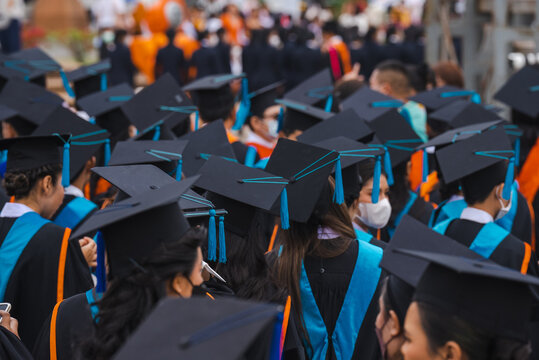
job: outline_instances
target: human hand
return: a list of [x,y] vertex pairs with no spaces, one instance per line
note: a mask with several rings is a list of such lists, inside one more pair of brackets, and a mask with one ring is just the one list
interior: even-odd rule
[[96,267],[97,265],[97,245],[95,241],[91,238],[89,237],[85,237],[81,239],[79,239],[79,245],[81,246],[81,250],[86,261],[90,267]]

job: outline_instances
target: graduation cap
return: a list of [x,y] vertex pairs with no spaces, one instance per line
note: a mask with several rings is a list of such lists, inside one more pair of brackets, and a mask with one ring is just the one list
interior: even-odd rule
[[[503,198],[509,200],[514,174],[515,155],[509,140],[503,128],[497,128],[442,148],[435,153],[442,175],[447,184],[460,179],[473,193],[476,187],[487,188],[505,182],[503,193]],[[509,160],[509,165],[507,166],[507,160]]]
[[230,144],[222,121],[218,120],[210,123],[198,130],[187,134],[180,138],[180,140],[188,140],[189,142],[183,153],[183,171],[186,176],[191,176],[197,173],[207,159],[213,156],[217,156],[232,161],[237,161],[232,148]]
[[154,164],[168,174],[174,174],[177,180],[181,179],[183,160],[183,152],[186,148],[188,142],[179,140],[164,140],[158,141],[143,140],[139,141],[126,141],[118,142],[111,155],[109,166],[140,164]]
[[[127,275],[133,270],[144,266],[144,260],[159,246],[166,243],[178,241],[189,229],[189,225],[178,204],[179,197],[188,190],[199,177],[193,177],[184,180],[175,182],[140,194],[114,204],[93,214],[72,234],[72,239],[77,239],[84,235],[100,230],[106,247],[110,272],[113,277],[122,277]],[[98,241],[98,252],[103,251]]]
[[129,120],[121,109],[122,104],[130,100],[134,93],[133,89],[127,83],[123,83],[107,89],[107,90],[91,94],[77,100],[76,104],[81,109],[85,111],[90,116],[95,119],[96,124],[110,132],[114,138],[113,144],[119,140],[127,137],[127,129],[130,124]]
[[[283,230],[288,228],[288,218],[294,221],[303,223],[307,222],[313,212],[322,215],[329,209],[329,203],[325,198],[330,198],[328,177],[332,173],[334,166],[339,162],[340,157],[338,152],[282,138],[278,142],[266,166],[265,171],[284,179],[289,183],[286,187],[287,202],[282,195],[280,207],[274,206],[273,213],[280,213]],[[334,196],[336,202],[343,203],[342,181],[339,188],[337,184]],[[337,194],[339,190],[342,194]],[[286,206],[288,211],[284,211]]]
[[398,100],[366,87],[363,87],[355,92],[345,100],[342,103],[343,110],[350,109],[354,109],[356,113],[369,123],[373,122],[390,112],[399,113],[395,110],[405,105],[402,101]]
[[19,114],[17,111],[9,107],[2,104],[0,104],[0,121],[8,121],[9,123],[9,120],[18,116]]
[[249,94],[250,102],[250,112],[251,114],[263,119],[265,110],[270,107],[276,105],[275,100],[279,99],[279,89],[283,86],[284,82],[277,82],[264,87],[260,89]]
[[73,83],[73,88],[76,98],[78,99],[96,92],[107,90],[107,72],[111,69],[110,59],[105,59],[105,60],[89,65],[79,67],[78,69],[66,73],[67,80]]
[[539,96],[539,68],[532,66],[526,66],[513,75],[511,77],[494,96],[495,99],[500,101],[511,107],[511,108],[520,112],[535,120],[539,115],[538,94]]
[[[179,125],[183,122],[189,120],[189,115],[197,110],[191,101],[171,75],[167,72],[155,82],[138,93],[128,101],[124,103],[121,107],[123,111],[131,123],[137,128],[139,133],[146,133],[152,131],[155,133],[160,132],[161,125],[166,124],[169,129],[173,131]],[[159,135],[155,137],[159,140]]]
[[[168,118],[177,117],[177,114],[172,113],[166,115],[166,117],[159,122],[160,124],[154,127],[147,128],[146,131],[138,132],[135,136],[128,139],[129,141],[150,140],[156,141],[159,140],[173,140],[178,139],[176,135],[169,127],[166,123]],[[187,133],[190,127],[189,122],[185,122],[185,131],[179,131],[182,133]]]
[[303,104],[288,100],[283,99],[281,100],[276,100],[276,102],[286,107],[286,111],[284,115],[284,121],[281,129],[287,131],[299,130],[304,131],[320,122],[331,118],[334,114],[330,112],[327,112],[315,107]]
[[459,318],[477,327],[503,338],[512,338],[526,343],[529,339],[528,331],[532,310],[533,297],[530,286],[539,286],[539,279],[482,259],[471,259],[464,257],[421,251],[399,250],[402,254],[419,258],[429,263],[416,288],[414,300],[421,303],[425,303],[435,307],[437,311]]
[[63,101],[60,97],[53,93],[48,91],[42,87],[25,81],[20,79],[11,79],[4,87],[0,95],[0,103],[18,112],[18,116],[13,117],[9,121],[13,126],[19,135],[25,136],[31,134],[53,111],[62,106]]
[[86,163],[92,156],[96,155],[99,150],[104,146],[104,164],[106,165],[110,156],[110,148],[109,133],[105,130],[82,119],[69,110],[61,107],[52,113],[43,124],[34,131],[33,136],[42,136],[51,135],[59,133],[69,133],[71,136],[69,140],[69,177],[63,180],[65,185],[70,184],[66,181],[73,181],[80,174]]
[[27,80],[42,87],[46,87],[46,75],[51,72],[59,71],[63,74],[61,66],[51,57],[38,47],[33,47],[35,48],[24,49],[9,55],[1,61],[3,66],[13,71],[10,73],[15,77],[23,80]]
[[469,138],[479,134],[492,128],[504,122],[501,118],[498,120],[469,125],[449,130],[431,139],[427,142],[418,146],[417,149],[422,149],[430,147],[435,147],[437,148],[452,144]]
[[115,355],[115,359],[120,360],[139,358],[180,359],[205,359],[218,358],[223,360],[279,358],[280,349],[282,306],[258,303],[230,298],[212,300],[206,297],[194,297],[189,299],[166,299],[162,301],[126,342]]
[[323,140],[340,136],[343,136],[356,141],[367,142],[371,141],[374,134],[373,130],[369,126],[353,109],[347,109],[311,127],[303,132],[297,139],[301,142],[312,144]]
[[326,68],[308,78],[283,95],[284,99],[312,106],[323,107],[326,111],[330,111],[333,100],[333,78],[330,69]]
[[410,98],[409,100],[417,102],[424,105],[429,113],[458,100],[465,99],[477,104],[481,104],[481,98],[477,92],[469,90],[465,90],[451,86],[443,86],[430,90],[418,93],[418,94]]
[[428,119],[429,125],[435,129],[439,129],[443,131],[460,127],[498,120],[501,118],[495,113],[486,109],[482,106],[465,100],[457,100],[429,114]]

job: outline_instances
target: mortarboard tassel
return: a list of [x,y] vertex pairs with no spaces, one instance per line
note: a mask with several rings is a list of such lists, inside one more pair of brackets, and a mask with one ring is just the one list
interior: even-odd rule
[[106,290],[106,280],[105,257],[105,246],[102,233],[98,231],[95,238],[97,245],[97,262],[96,275],[97,279],[96,292],[99,293],[104,293]]
[[199,127],[199,111],[197,111],[199,110],[195,111],[195,119],[194,130],[197,131]]
[[224,224],[224,217],[220,215],[219,220],[219,262],[222,263],[226,263],[227,260],[226,255],[225,231]]
[[110,139],[106,138],[108,139],[105,139],[104,152],[104,165],[107,166],[110,160],[111,154],[111,150]]
[[211,261],[216,261],[216,245],[217,247],[216,240],[216,225],[215,220],[216,212],[214,209],[210,209],[209,212],[208,235],[208,260]]
[[509,160],[509,163],[505,179],[504,186],[502,194],[503,199],[508,200],[510,199],[511,194],[514,175],[515,159],[515,157],[511,157]]
[[257,152],[256,148],[253,146],[248,146],[245,159],[244,165],[249,167],[253,167],[255,163]]
[[178,160],[178,165],[177,163],[175,178],[177,181],[181,181],[182,175],[182,165],[183,161],[181,156]]
[[161,131],[161,127],[159,125],[155,127],[155,130],[152,141],[158,141],[160,138]]
[[394,180],[393,176],[392,169],[390,154],[387,148],[388,147],[384,147],[385,151],[384,158],[384,169],[386,173],[388,185],[391,186],[394,184]]
[[242,79],[241,95],[241,99],[239,107],[236,113],[236,118],[235,123],[232,128],[234,130],[240,130],[243,126],[250,112],[251,105],[248,92],[248,81],[247,77]]
[[67,142],[64,143],[63,153],[63,157],[62,176],[62,186],[67,188],[70,184],[70,144]]
[[75,98],[75,94],[71,86],[70,85],[66,75],[64,71],[61,69],[59,72],[62,80],[63,86],[67,93],[69,97],[74,98]]
[[515,150],[514,148],[515,153],[514,158],[515,156],[515,166],[518,167],[520,163],[520,137],[517,137],[515,141]]
[[334,202],[340,205],[344,202],[344,193],[343,186],[342,171],[340,155],[339,156],[336,161],[335,172],[335,183]]
[[429,171],[428,156],[426,149],[423,149],[422,166],[422,181],[425,182],[428,180]]
[[478,93],[474,93],[474,95],[473,93],[470,99],[471,102],[477,104],[481,104],[481,97]]
[[278,120],[278,128],[277,130],[279,133],[282,129],[284,121],[284,108],[281,106],[278,117],[277,122]]
[[102,91],[106,91],[107,89],[107,75],[106,73],[102,73],[101,75],[100,73],[100,90]]
[[324,107],[325,112],[330,112],[332,108],[333,102],[333,96],[334,95],[330,94],[327,99],[325,105],[325,109]]
[[95,116],[94,118],[93,116],[89,118],[89,121],[90,123],[95,125],[96,123]]
[[381,168],[381,157],[377,155],[376,159],[373,177],[373,187],[371,196],[371,200],[373,204],[377,203],[379,199],[380,186]]
[[281,193],[280,200],[281,201],[280,208],[281,228],[285,230],[290,228],[289,222],[288,201],[287,196],[287,192],[286,188],[284,188]]

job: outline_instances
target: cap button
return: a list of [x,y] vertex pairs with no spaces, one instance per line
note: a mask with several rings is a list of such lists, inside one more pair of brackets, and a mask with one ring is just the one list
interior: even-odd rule
[[324,269],[326,268],[321,267],[319,271],[320,271],[320,274],[324,274],[326,270]]

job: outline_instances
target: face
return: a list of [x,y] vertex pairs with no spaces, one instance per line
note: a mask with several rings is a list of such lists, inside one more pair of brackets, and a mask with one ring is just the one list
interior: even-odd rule
[[60,173],[57,178],[56,184],[53,184],[51,176],[47,176],[42,179],[38,184],[38,188],[40,195],[39,201],[41,205],[41,209],[40,214],[43,218],[49,219],[54,215],[62,203],[64,196],[64,189],[62,185],[62,176]]
[[184,298],[189,298],[192,296],[193,286],[200,286],[204,280],[202,276],[202,260],[203,260],[201,248],[199,247],[197,250],[197,257],[193,268],[190,274],[188,279],[183,275],[179,274],[173,279],[171,284],[168,290],[168,295],[172,297],[178,296]]
[[273,132],[269,129],[277,124],[278,118],[280,110],[280,105],[274,105],[269,107],[265,110],[263,114],[263,118],[254,117],[251,123],[253,127],[255,133],[263,138],[268,141],[274,141],[278,136],[277,132]]
[[[360,192],[359,202],[364,203],[372,203],[373,178],[370,178],[363,186]],[[382,174],[380,177],[380,189],[378,202],[389,197],[389,187],[387,183],[387,179],[385,175]]]
[[410,360],[441,359],[440,354],[432,354],[429,348],[428,340],[425,332],[422,326],[418,306],[416,302],[413,302],[410,306],[407,312],[404,325],[404,342],[401,348],[401,351],[405,360]]
[[379,297],[379,309],[380,309],[375,322],[375,326],[378,330],[381,336],[381,339],[386,349],[385,359],[391,360],[396,359],[403,359],[400,350],[403,340],[401,329],[397,315],[394,311],[387,311],[381,296]]
[[18,136],[18,135],[13,126],[10,124],[4,121],[2,121],[2,137],[5,139],[14,138]]

